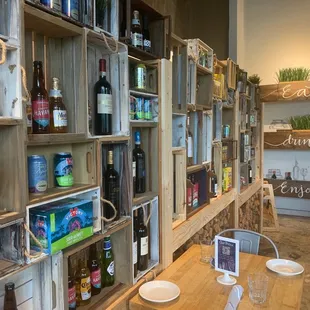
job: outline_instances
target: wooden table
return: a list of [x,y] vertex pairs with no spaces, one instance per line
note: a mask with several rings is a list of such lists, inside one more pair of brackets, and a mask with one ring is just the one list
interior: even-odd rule
[[[220,273],[215,271],[209,264],[200,263],[200,246],[194,245],[155,279],[161,280],[168,280],[178,285],[181,291],[181,295],[176,301],[163,305],[151,303],[144,301],[138,294],[130,300],[130,310],[146,310],[165,309],[174,310],[178,309],[187,310],[196,310],[200,309],[221,310],[225,308],[231,288],[220,284],[215,280]],[[289,277],[282,277],[270,271],[266,268],[265,263],[271,258],[262,256],[240,253],[240,275],[237,279],[237,284],[243,285],[244,291],[242,299],[237,310],[264,309],[283,310],[300,308],[303,285],[304,275]],[[263,305],[255,305],[250,302],[247,281],[248,273],[262,272],[266,274],[269,278],[267,302]],[[213,251],[210,246],[210,252]]]

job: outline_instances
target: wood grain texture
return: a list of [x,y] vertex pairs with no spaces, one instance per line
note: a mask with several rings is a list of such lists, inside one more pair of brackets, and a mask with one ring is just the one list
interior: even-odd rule
[[[156,279],[161,280],[168,280],[178,285],[181,291],[181,295],[177,300],[170,303],[161,305],[147,302],[142,299],[138,294],[130,300],[129,307],[130,310],[146,310],[165,309],[169,310],[180,309],[204,309],[220,310],[224,309],[231,290],[230,286],[226,287],[216,282],[216,277],[221,274],[215,271],[209,264],[204,264],[200,262],[200,246],[194,245],[169,267],[159,275]],[[271,258],[243,253],[240,253],[240,275],[237,279],[239,285],[243,285],[244,291],[242,299],[238,307],[239,310],[248,310],[260,308],[274,310],[286,310],[299,309],[300,307],[304,276],[303,274],[295,277],[281,277],[275,273],[268,271],[265,264]],[[249,298],[249,294],[247,282],[247,276],[251,273],[257,272],[261,272],[266,274],[269,278],[267,298],[267,302],[260,307],[253,305]],[[211,255],[213,249],[210,246],[209,250]]]
[[275,132],[264,132],[264,149],[293,149],[310,150],[310,130],[294,130],[290,131],[283,130]]
[[287,180],[273,179],[268,179],[268,183],[273,185],[273,189],[274,193],[275,196],[286,197],[305,199],[310,199],[310,181]]
[[304,101],[310,99],[310,81],[297,81],[295,82],[282,82],[278,84],[264,85],[260,86],[260,95],[261,101],[266,103],[270,102],[285,101]]
[[198,212],[173,230],[173,237],[172,250],[175,251],[204,226],[212,219],[230,204],[235,198],[236,192],[233,188],[233,190],[211,201],[211,203],[207,206]]

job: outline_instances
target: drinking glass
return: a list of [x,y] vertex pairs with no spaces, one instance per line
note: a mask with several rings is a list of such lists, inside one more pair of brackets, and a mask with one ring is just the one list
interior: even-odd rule
[[267,297],[268,283],[268,278],[265,274],[261,273],[254,273],[256,274],[252,274],[248,275],[249,296],[251,301],[255,304],[262,304],[266,301]]
[[210,263],[212,256],[212,251],[210,245],[211,247],[212,240],[205,240],[200,242],[201,253],[201,257],[200,261],[204,263]]

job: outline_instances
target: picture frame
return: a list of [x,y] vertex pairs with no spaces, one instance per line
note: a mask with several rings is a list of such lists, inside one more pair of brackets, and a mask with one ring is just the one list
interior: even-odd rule
[[240,247],[239,240],[219,236],[215,236],[215,270],[224,273],[224,275],[218,277],[217,280],[220,283],[226,285],[232,285],[236,283],[236,279],[230,277],[230,275],[238,277],[239,275],[239,257]]

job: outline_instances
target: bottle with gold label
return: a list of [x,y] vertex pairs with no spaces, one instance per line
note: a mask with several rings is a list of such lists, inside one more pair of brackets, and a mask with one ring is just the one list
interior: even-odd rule
[[49,93],[50,103],[50,132],[53,133],[66,133],[68,130],[67,111],[65,106],[63,102],[61,91],[59,88],[59,79],[54,77],[53,79],[53,83],[52,88]]
[[79,261],[79,266],[77,270],[76,277],[76,300],[77,306],[82,306],[87,305],[90,303],[91,299],[91,284],[90,271],[86,265],[86,264],[85,254]]

